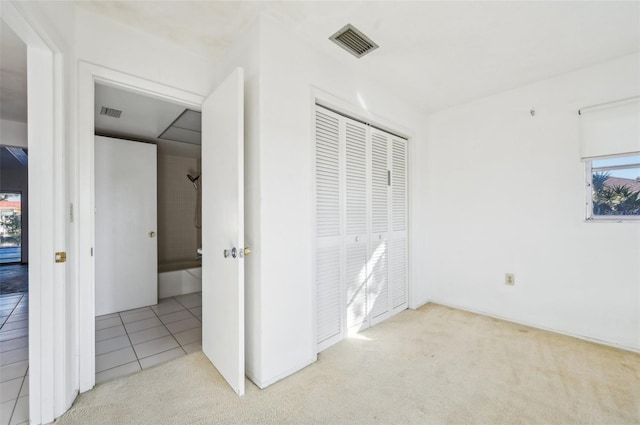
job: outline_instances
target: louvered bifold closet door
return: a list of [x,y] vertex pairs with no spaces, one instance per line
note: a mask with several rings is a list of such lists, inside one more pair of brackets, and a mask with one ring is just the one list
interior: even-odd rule
[[391,144],[391,194],[392,198],[391,213],[392,230],[390,240],[392,304],[393,313],[408,308],[408,268],[407,257],[408,253],[407,214],[408,210],[407,193],[408,167],[407,140],[393,136]]
[[376,129],[371,129],[371,232],[370,236],[371,246],[369,264],[371,270],[369,282],[369,296],[371,321],[373,325],[387,318],[390,312],[388,252],[388,242],[390,223],[390,204],[389,168],[391,135]]
[[346,225],[345,234],[346,262],[346,300],[347,328],[351,331],[358,331],[369,326],[368,315],[369,307],[367,281],[368,272],[367,267],[368,237],[368,173],[367,169],[368,147],[368,127],[360,123],[346,119],[345,124],[345,209]]
[[318,351],[322,350],[342,338],[344,329],[343,308],[344,303],[341,266],[343,257],[342,242],[343,224],[341,219],[342,207],[341,163],[343,130],[342,117],[329,111],[317,109],[316,114],[315,140],[316,144],[315,154],[316,216],[316,319]]

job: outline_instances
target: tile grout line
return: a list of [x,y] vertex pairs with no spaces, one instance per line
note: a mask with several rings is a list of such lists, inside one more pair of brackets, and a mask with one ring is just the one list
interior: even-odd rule
[[19,299],[11,310],[12,311],[8,314],[0,327],[1,330],[7,322],[8,320],[13,314],[15,310],[24,297],[24,293],[23,292]]
[[[173,299],[185,309],[194,317],[201,322],[203,321],[195,315],[191,310],[174,297],[172,297]],[[202,308],[202,304],[198,307]],[[193,308],[195,308],[194,306]]]
[[23,374],[23,379],[14,404],[13,407],[9,420],[8,424],[11,424],[13,417],[14,416],[18,401],[20,398],[20,394],[24,385],[24,382],[29,371],[29,367],[27,365],[27,368],[24,375]]
[[[0,364],[0,367],[3,367],[26,361],[28,361],[28,347],[22,347],[14,350],[10,350],[0,353],[0,354],[4,356],[7,353],[13,351],[19,350],[25,348],[27,348],[27,359],[20,360],[5,364]],[[7,381],[3,381],[1,382],[5,382]]]
[[[168,332],[170,334],[138,343],[141,344],[163,338],[170,335],[178,345],[178,347],[171,348],[145,357],[140,358],[137,353],[121,314],[124,312],[116,312],[125,331],[127,338],[136,358],[136,361],[142,371],[143,369],[140,360],[155,356],[175,349],[176,348],[180,348],[184,354],[182,355],[188,355],[182,344],[177,339],[174,334],[162,320],[159,316],[163,316],[150,306],[145,307],[150,309],[158,320],[159,320],[162,325],[136,331],[131,333],[142,332],[157,327],[163,326]],[[190,315],[201,323],[202,321],[187,307],[174,297],[168,297],[181,306],[184,310],[188,311]],[[102,373],[134,362],[133,361],[118,365],[117,365],[99,372],[97,373]],[[97,342],[107,341],[114,338],[117,338],[124,335],[114,336]],[[124,347],[119,349],[110,351],[100,354],[101,355],[128,348]],[[151,319],[151,318],[142,319],[127,323],[128,324],[135,323],[139,321]],[[103,329],[109,329],[120,325],[109,327]],[[176,313],[175,311],[170,313],[166,313],[165,315]],[[107,320],[110,318],[100,319],[103,320]],[[188,332],[189,329],[183,330]]]
[[119,317],[128,339],[132,350],[133,351],[137,361],[140,368],[141,371],[142,369],[142,367],[137,355],[137,354],[133,346],[133,344],[131,340],[123,320],[120,314],[121,313],[118,313],[118,317]]
[[[173,333],[167,326],[160,318],[156,311],[153,309],[151,309],[154,313],[158,319],[167,330],[171,336],[185,354],[187,354],[182,345],[175,337]],[[173,299],[177,302],[182,306],[182,305],[179,301],[174,298],[176,297],[170,297]],[[136,356],[137,358],[137,354],[136,352]]]

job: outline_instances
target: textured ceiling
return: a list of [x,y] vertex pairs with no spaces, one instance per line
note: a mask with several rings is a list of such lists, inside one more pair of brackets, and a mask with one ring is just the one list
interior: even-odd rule
[[357,1],[320,2],[292,1],[288,2],[152,1],[97,2],[81,1],[77,5],[179,44],[185,48],[214,59],[224,52],[260,12],[272,16],[286,29],[303,38],[320,50],[341,60],[357,60],[329,41],[328,37],[347,23],[352,23],[379,44],[380,48],[359,61],[358,67],[425,111],[433,111],[632,53],[640,51],[640,1],[532,2],[430,2],[379,2]]
[[[314,2],[298,1],[281,2],[205,1],[76,1],[75,5],[177,44],[188,50],[215,59],[222,56],[250,23],[261,13],[273,17],[287,30],[304,39],[317,49],[342,61],[358,61],[356,67],[424,111],[430,112],[622,56],[640,51],[640,1],[511,2],[361,1]],[[26,56],[24,46],[2,23],[1,68],[1,99],[0,118],[26,122]],[[352,23],[379,44],[380,48],[360,60],[354,58],[327,39],[347,23]]]

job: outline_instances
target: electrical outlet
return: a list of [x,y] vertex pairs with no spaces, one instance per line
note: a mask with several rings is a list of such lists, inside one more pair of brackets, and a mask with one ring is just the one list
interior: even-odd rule
[[508,285],[514,285],[515,283],[515,278],[514,274],[508,273],[506,274],[505,275],[505,284]]

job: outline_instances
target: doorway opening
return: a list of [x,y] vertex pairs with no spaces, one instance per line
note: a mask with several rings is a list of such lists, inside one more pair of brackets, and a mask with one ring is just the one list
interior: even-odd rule
[[95,383],[118,378],[202,349],[202,322],[201,221],[201,113],[185,106],[132,91],[95,82],[94,102],[95,148],[95,262],[96,266],[95,345]]
[[28,317],[29,313],[28,230],[28,193],[27,86],[27,46],[5,21],[1,21],[1,31],[0,62],[1,66],[0,87],[0,118],[2,122],[0,134],[0,367],[10,372],[1,376],[2,397],[0,411],[2,417],[18,423],[29,419],[29,342]]
[[[238,255],[238,246],[244,246],[244,182],[243,178],[244,118],[244,70],[238,67],[206,97],[128,74],[81,61],[79,65],[79,179],[90,184],[80,185],[78,192],[78,226],[79,240],[78,265],[79,279],[87,283],[79,287],[79,365],[80,393],[94,388],[96,376],[95,336],[98,267],[96,246],[98,226],[95,219],[95,200],[96,156],[94,150],[96,136],[95,83],[112,87],[181,105],[189,109],[202,111],[202,168],[205,172],[202,195],[202,352],[240,396],[244,393],[244,255]],[[149,230],[146,237],[153,239],[155,231]],[[120,264],[112,263],[115,268]]]

